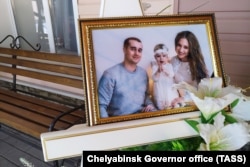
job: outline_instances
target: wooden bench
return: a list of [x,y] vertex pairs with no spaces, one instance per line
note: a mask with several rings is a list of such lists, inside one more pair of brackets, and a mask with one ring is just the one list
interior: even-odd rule
[[[75,124],[81,123],[85,123],[84,103],[75,105],[49,99],[48,97],[41,97],[24,91],[17,88],[16,81],[16,77],[19,76],[40,80],[74,88],[83,89],[81,58],[80,56],[72,55],[55,54],[42,52],[22,50],[20,49],[12,49],[0,47],[0,73],[7,75],[13,76],[12,88],[0,87],[0,123],[8,126],[39,139],[42,132],[55,131],[69,128],[70,127]],[[0,76],[0,83],[1,81],[1,75]]]

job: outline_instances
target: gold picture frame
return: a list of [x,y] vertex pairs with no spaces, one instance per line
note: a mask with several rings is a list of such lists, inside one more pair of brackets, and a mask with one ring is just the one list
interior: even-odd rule
[[[138,65],[147,70],[153,58],[153,48],[156,43],[167,43],[169,50],[169,55],[172,56],[176,55],[175,50],[174,39],[177,33],[183,31],[190,31],[195,34],[200,44],[209,76],[210,77],[222,77],[225,87],[226,81],[222,61],[220,54],[215,19],[215,15],[212,13],[207,13],[205,14],[187,14],[159,16],[119,17],[79,19],[79,23],[82,49],[82,61],[84,84],[85,98],[87,121],[89,126],[131,120],[148,118],[152,117],[196,111],[197,107],[193,105],[168,109],[139,113],[129,114],[107,117],[101,117],[100,111],[99,100],[98,85],[103,72],[110,67],[123,61],[123,41],[128,37],[134,36],[140,38],[143,44],[143,55],[141,60]],[[148,74],[150,86],[150,77]]]

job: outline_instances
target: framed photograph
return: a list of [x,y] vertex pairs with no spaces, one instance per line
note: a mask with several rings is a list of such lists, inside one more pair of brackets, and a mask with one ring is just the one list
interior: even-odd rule
[[[162,116],[187,112],[197,111],[197,108],[182,90],[175,90],[173,85],[182,81],[196,85],[200,82],[197,78],[213,77],[215,76],[222,77],[225,85],[225,76],[222,61],[220,54],[216,28],[215,17],[213,13],[204,14],[153,16],[95,18],[81,19],[79,21],[81,42],[82,46],[82,60],[86,109],[88,122],[89,126],[124,121]],[[159,73],[165,70],[165,75]],[[179,101],[176,103],[176,99],[183,99]]]

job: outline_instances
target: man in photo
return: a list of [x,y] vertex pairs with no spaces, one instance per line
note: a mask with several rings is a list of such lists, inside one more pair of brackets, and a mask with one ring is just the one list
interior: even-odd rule
[[140,39],[134,37],[130,37],[125,39],[123,44],[124,60],[120,63],[115,65],[104,71],[99,83],[98,89],[99,101],[100,113],[100,117],[103,118],[114,116],[118,116],[139,113],[144,112],[155,111],[156,109],[153,104],[153,103],[149,97],[148,88],[148,76],[146,70],[141,67],[137,65],[140,61],[142,57],[143,45]]

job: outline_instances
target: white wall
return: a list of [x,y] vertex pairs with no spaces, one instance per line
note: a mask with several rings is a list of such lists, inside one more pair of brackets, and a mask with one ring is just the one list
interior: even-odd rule
[[[1,0],[0,3],[0,33],[0,40],[2,40],[8,35],[13,35],[15,37],[17,33],[15,27],[15,23],[13,13],[11,13],[9,9],[11,8],[11,1],[7,0]],[[11,40],[7,40],[0,45],[4,47],[9,47],[10,45]],[[10,37],[9,39],[11,39]]]

